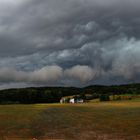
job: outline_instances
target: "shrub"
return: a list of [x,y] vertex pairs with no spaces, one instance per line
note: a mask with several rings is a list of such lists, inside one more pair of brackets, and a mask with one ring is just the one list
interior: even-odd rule
[[100,97],[100,101],[110,101],[110,99],[109,95],[105,94],[101,94]]

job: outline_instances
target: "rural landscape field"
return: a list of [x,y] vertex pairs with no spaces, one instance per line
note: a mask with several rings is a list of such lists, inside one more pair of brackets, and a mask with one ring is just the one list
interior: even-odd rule
[[49,104],[15,105],[0,105],[0,140],[30,140],[34,139],[41,140],[55,139],[74,140],[72,139],[79,140],[140,140],[140,99],[135,99],[130,101],[119,101],[101,102],[78,104]]
[[140,140],[140,0],[0,0],[0,140]]

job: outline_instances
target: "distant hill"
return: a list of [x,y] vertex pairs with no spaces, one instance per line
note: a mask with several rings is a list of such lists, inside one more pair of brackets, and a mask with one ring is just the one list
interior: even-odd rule
[[82,88],[72,87],[34,87],[26,88],[14,89],[10,89],[0,90],[0,103],[3,104],[20,103],[24,104],[41,103],[55,103],[59,102],[62,97],[76,95],[84,96],[86,94],[92,95],[89,97],[93,99],[96,98],[97,98],[102,94],[116,95],[127,94],[140,94],[140,84],[127,84],[125,85],[114,85],[110,86],[98,85],[93,85]]

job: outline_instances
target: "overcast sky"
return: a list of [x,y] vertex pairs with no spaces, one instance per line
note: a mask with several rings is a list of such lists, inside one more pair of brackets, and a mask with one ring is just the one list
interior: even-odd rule
[[93,84],[116,84],[140,82],[140,0],[0,0],[0,88],[20,87],[31,86],[83,86]]

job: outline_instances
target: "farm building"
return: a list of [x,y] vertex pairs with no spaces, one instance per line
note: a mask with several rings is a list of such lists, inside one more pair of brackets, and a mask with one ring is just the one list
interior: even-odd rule
[[78,103],[84,103],[84,100],[81,98],[67,97],[65,97],[60,100],[61,105],[63,103],[73,103],[71,104]]
[[83,103],[84,101],[84,100],[80,98],[78,99],[76,99],[72,98],[71,100],[70,98],[70,103]]
[[84,103],[84,100],[82,99],[78,99],[77,98],[76,103]]
[[75,103],[75,99],[73,98],[71,99],[70,99],[69,103]]

